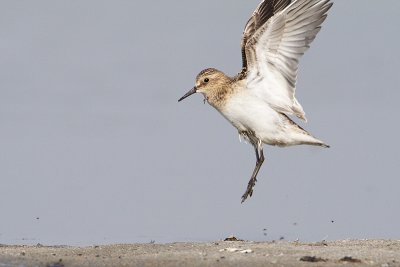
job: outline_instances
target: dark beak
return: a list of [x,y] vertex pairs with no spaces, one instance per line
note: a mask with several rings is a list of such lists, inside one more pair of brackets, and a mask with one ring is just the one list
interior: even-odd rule
[[197,89],[198,88],[194,87],[189,91],[182,97],[177,101],[179,102],[193,94],[196,93]]

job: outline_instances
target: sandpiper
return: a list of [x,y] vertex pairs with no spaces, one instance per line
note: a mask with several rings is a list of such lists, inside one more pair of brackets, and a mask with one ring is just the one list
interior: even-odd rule
[[246,190],[242,197],[242,203],[252,194],[258,172],[264,161],[263,144],[278,146],[302,145],[303,144],[329,147],[326,143],[314,137],[294,122],[289,116],[296,116],[306,122],[305,114],[302,107],[295,97],[296,80],[299,60],[315,38],[327,16],[327,12],[332,6],[331,0],[264,0],[258,6],[248,21],[244,29],[241,45],[242,59],[242,70],[235,77],[230,77],[217,69],[209,68],[202,71],[197,75],[194,87],[177,101],[182,100],[195,93],[202,93],[206,101],[223,115],[237,129],[239,134],[254,147],[256,156],[256,165],[252,174]]

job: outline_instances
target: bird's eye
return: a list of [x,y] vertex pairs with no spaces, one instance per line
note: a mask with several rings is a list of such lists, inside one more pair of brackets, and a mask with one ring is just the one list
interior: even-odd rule
[[206,83],[210,82],[209,81],[209,78],[205,78],[204,81]]

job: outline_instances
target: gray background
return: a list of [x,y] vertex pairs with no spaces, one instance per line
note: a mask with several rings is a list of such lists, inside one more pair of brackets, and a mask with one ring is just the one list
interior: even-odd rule
[[236,130],[197,95],[178,104],[177,99],[193,86],[195,75],[205,67],[217,67],[232,75],[240,70],[241,60],[239,47],[242,29],[259,0],[144,1],[2,1],[0,6],[0,243],[88,244],[120,242],[155,242],[217,240],[232,234],[250,240],[297,239],[308,241],[345,238],[400,238],[399,149],[400,39],[399,34],[400,1],[337,0],[316,40],[301,62],[297,95],[307,114],[309,123],[301,125],[333,147],[328,149],[303,146],[288,148],[265,147],[266,161],[260,173],[253,197],[243,204],[239,203],[256,160],[251,146],[239,142]]

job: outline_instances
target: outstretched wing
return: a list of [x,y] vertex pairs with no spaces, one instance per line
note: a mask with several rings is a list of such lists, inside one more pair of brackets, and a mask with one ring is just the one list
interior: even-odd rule
[[242,56],[243,68],[247,67],[246,53],[245,51],[247,42],[259,28],[265,24],[271,17],[285,8],[290,4],[292,0],[263,0],[258,6],[246,24],[243,32],[242,43],[241,41]]
[[[257,16],[253,16],[250,20],[247,26],[249,34],[245,32],[243,40],[246,39],[244,47],[244,59],[246,63],[248,87],[259,97],[263,98],[277,111],[290,115],[294,114],[300,118],[306,120],[304,112],[301,106],[295,98],[295,89],[299,60],[306,50],[310,47],[310,43],[314,40],[321,27],[320,26],[327,17],[327,12],[333,4],[329,0],[296,0],[285,7],[282,5],[277,6],[282,9],[278,12],[268,11],[264,11],[264,15],[274,13],[267,21],[257,28]],[[265,7],[271,6],[274,2],[272,1],[263,1],[256,11],[265,3]]]

